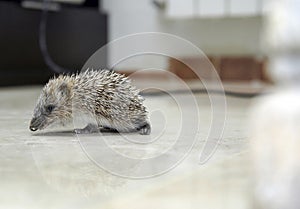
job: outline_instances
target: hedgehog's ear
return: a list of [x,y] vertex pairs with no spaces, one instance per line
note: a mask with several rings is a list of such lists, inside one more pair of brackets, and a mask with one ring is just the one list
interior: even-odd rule
[[66,96],[69,95],[70,91],[70,89],[67,83],[63,82],[59,87],[59,90],[62,95],[62,96]]

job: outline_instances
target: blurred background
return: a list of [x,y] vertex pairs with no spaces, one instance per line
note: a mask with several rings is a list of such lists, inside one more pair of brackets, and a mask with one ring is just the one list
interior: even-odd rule
[[[80,71],[83,65],[94,52],[108,42],[127,35],[144,32],[160,32],[169,33],[185,39],[201,49],[208,57],[215,67],[221,79],[225,81],[258,81],[269,82],[265,69],[268,58],[261,46],[261,35],[265,10],[263,6],[263,0],[246,0],[242,2],[234,0],[189,0],[185,1],[175,0],[129,0],[121,2],[117,0],[104,0],[100,1],[92,0],[65,0],[51,1],[47,15],[42,16],[43,0],[24,1],[18,0],[5,1],[1,0],[1,23],[0,44],[3,49],[0,64],[1,68],[1,86],[12,85],[43,83],[56,71]],[[164,69],[169,70],[183,78],[195,78],[185,67],[171,58],[162,60],[146,57],[137,60],[121,64],[115,69],[129,73],[155,63]],[[195,63],[200,62],[194,55],[184,49],[175,53],[183,60],[187,59]],[[103,68],[111,57],[103,57]],[[117,56],[118,51],[112,51],[109,56]],[[154,42],[148,45],[157,45],[161,44]]]
[[[0,178],[0,208],[173,208],[190,208],[289,209],[300,208],[298,194],[300,190],[300,159],[299,155],[300,101],[299,87],[300,75],[300,0],[52,0],[0,0]],[[178,139],[177,133],[182,125],[181,110],[187,110],[190,120],[183,125],[190,126],[195,117],[199,123],[197,133],[183,136],[183,142],[174,152],[168,153],[170,160],[183,153],[191,138],[198,139],[189,155],[176,168],[162,175],[137,181],[113,175],[96,166],[87,156],[73,132],[44,132],[33,134],[29,132],[28,125],[36,100],[43,85],[55,74],[80,72],[83,66],[112,69],[131,77],[138,88],[156,87],[172,95],[145,93],[145,103],[148,108],[153,128],[153,135],[157,134],[163,142],[155,141],[153,147],[122,144],[124,140],[117,135],[105,135],[112,146],[124,154],[153,154],[173,146],[172,141]],[[107,43],[118,43],[121,38],[144,32],[162,32],[191,43],[204,52],[201,57],[194,51],[184,47],[176,47],[171,52],[175,57],[151,55],[133,56],[115,63],[116,59],[124,54],[124,49],[138,48],[139,42],[130,42],[113,47],[105,48]],[[199,156],[208,141],[217,148],[206,162],[199,162]],[[185,91],[181,91],[183,86],[193,90],[197,107],[197,112],[185,98]],[[210,125],[214,116],[218,122],[218,127],[222,129],[222,137],[205,138],[209,132],[218,132]],[[165,50],[165,42],[154,39],[141,44],[146,47]],[[179,107],[172,94],[178,95],[184,102]],[[171,75],[176,75],[186,85],[178,85]],[[221,109],[214,109],[212,98],[219,102]],[[90,57],[102,47],[101,56]],[[196,65],[198,76],[190,69]],[[135,73],[144,68],[148,69],[146,73]],[[90,148],[102,156],[93,144]],[[138,141],[140,136],[128,135]],[[154,169],[157,165],[149,165],[149,170]],[[88,142],[89,136],[82,136]],[[121,162],[113,162],[122,167]]]

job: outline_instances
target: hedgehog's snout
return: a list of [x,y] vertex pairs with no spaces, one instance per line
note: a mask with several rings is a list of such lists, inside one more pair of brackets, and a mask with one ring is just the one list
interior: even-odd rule
[[36,117],[32,118],[31,123],[30,121],[30,125],[29,127],[31,131],[36,131],[42,126],[43,122],[43,118],[40,116],[41,117]]
[[35,131],[38,130],[38,123],[36,122],[38,122],[37,118],[32,118],[31,123],[30,121],[30,126],[29,127],[31,131]]

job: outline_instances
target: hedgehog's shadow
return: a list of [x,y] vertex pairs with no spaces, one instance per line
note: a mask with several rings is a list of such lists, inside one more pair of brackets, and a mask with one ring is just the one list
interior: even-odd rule
[[74,130],[70,130],[56,131],[45,131],[37,133],[32,134],[32,136],[53,136],[58,137],[56,136],[67,137],[73,137],[77,135],[81,136],[81,135],[85,136],[90,135],[98,135],[100,134],[105,136],[112,135],[119,135],[121,134],[113,130],[102,129],[98,129],[100,130],[89,133],[76,134]]

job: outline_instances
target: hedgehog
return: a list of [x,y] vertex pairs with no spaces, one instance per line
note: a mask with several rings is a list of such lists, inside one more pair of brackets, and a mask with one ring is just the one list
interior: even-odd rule
[[68,75],[60,75],[49,80],[49,82],[45,85],[35,106],[33,116],[30,122],[30,130],[33,131],[41,130],[54,123],[59,123],[63,125],[71,121],[74,110],[94,118],[93,122],[89,123],[83,128],[74,130],[76,134],[89,133],[104,129],[111,131],[122,132],[138,132],[143,135],[149,135],[151,131],[151,127],[148,121],[147,112],[146,108],[143,104],[144,98],[140,95],[140,91],[136,87],[132,85],[130,79],[124,75],[110,70],[87,70],[80,73]]

